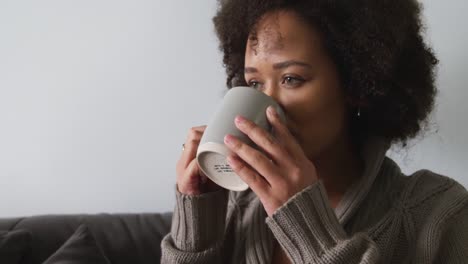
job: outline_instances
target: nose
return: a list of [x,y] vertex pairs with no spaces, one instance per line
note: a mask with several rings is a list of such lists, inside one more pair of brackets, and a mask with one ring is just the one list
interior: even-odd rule
[[265,84],[262,92],[271,97],[276,101],[279,102],[279,90],[277,86],[273,84]]
[[280,97],[280,88],[278,85],[272,84],[265,84],[262,91],[265,94],[273,98],[278,104],[282,109],[284,111],[285,111],[285,107]]

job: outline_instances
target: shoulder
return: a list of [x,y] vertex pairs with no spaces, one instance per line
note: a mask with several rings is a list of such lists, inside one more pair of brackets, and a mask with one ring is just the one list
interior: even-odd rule
[[458,214],[463,210],[467,210],[468,204],[468,193],[465,187],[452,178],[427,169],[421,169],[409,175],[402,173],[399,166],[391,159],[387,157],[382,164],[381,173],[379,180],[380,184],[375,184],[378,188],[381,184],[379,195],[391,201],[392,207],[403,213],[407,212],[411,214],[413,219],[416,223],[421,223],[435,219],[440,219],[437,221],[446,221]]
[[402,201],[405,208],[412,212],[415,218],[424,219],[435,219],[439,222],[444,222],[454,217],[467,209],[468,205],[468,192],[462,185],[455,180],[447,176],[425,169],[414,172],[414,173],[408,176],[405,189],[402,194]]
[[431,200],[435,200],[432,202],[454,202],[460,199],[467,199],[468,193],[466,189],[459,183],[455,180],[447,176],[425,169],[414,172],[414,173],[408,176],[408,182],[405,194],[409,200],[411,200],[414,205],[421,203],[429,202]]
[[429,170],[420,170],[409,176],[408,187],[405,192],[406,196],[402,212],[406,217],[407,223],[411,223],[409,229],[414,231],[416,242],[415,248],[428,248],[428,244],[430,249],[421,254],[437,258],[432,254],[437,254],[443,263],[456,262],[466,258],[466,247],[468,240],[468,229],[464,227],[468,224],[468,192],[462,185],[453,179],[444,175],[439,174]]

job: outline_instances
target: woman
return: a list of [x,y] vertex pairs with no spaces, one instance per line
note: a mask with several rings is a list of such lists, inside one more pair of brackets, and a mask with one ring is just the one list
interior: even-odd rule
[[176,204],[171,231],[162,242],[162,263],[462,263],[468,261],[468,193],[462,186],[450,178],[423,169],[407,177],[385,153],[392,144],[404,144],[423,128],[432,109],[435,95],[434,68],[438,61],[421,37],[420,5],[414,0],[358,0],[354,1],[320,0],[299,1],[283,0],[222,0],[214,22],[224,56],[228,87],[248,85],[273,97],[285,110],[288,120],[283,124],[272,110],[267,112],[268,119],[277,133],[273,136],[241,116],[236,118],[236,125],[264,150],[263,154],[249,147],[230,135],[226,135],[225,142],[235,154],[227,159],[231,166],[250,188],[242,192],[229,192],[217,186],[201,174],[194,159],[197,147],[205,127],[195,127],[191,129],[177,167]]

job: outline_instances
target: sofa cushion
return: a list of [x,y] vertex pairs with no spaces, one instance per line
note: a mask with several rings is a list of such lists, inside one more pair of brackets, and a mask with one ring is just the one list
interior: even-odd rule
[[28,230],[31,234],[31,245],[21,260],[21,264],[42,264],[52,255],[73,235],[80,225],[85,224],[103,253],[112,264],[126,264],[130,263],[147,264],[156,264],[160,262],[161,254],[160,244],[163,237],[170,231],[172,212],[164,213],[130,213],[110,214],[106,213],[94,214],[52,215],[42,215],[12,218],[0,218],[0,230]]
[[31,232],[24,230],[14,230],[12,231],[0,231],[0,263],[8,263],[14,264],[19,263],[25,251],[30,248],[31,238]]
[[101,264],[111,264],[107,258],[99,247],[95,240],[93,236],[86,225],[82,223],[78,228],[72,236],[49,258],[43,264],[73,264],[78,263]]

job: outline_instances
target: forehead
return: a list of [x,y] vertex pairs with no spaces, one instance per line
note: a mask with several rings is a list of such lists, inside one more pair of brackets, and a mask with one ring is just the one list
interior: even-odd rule
[[277,12],[273,13],[270,13],[263,17],[258,23],[249,36],[248,42],[248,46],[251,50],[256,52],[261,51],[269,51],[280,50],[284,48],[285,22],[283,18],[280,19],[280,14]]
[[268,13],[261,18],[252,31],[247,42],[245,58],[246,64],[252,60],[265,59],[270,59],[276,56],[285,57],[294,57],[297,59],[313,59],[317,54],[322,52],[321,37],[318,31],[311,25],[307,23],[295,13],[291,11],[277,11]]

